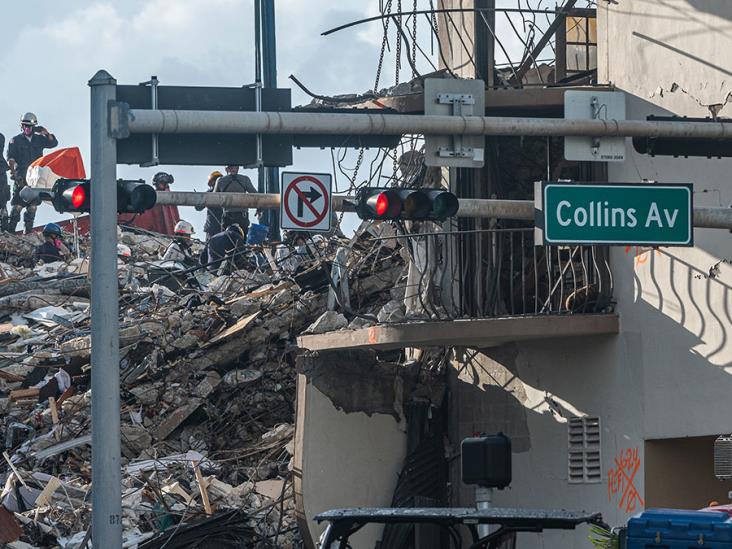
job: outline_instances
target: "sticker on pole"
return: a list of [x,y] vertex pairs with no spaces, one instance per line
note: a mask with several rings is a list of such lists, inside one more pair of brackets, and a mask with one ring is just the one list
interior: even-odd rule
[[280,202],[281,206],[281,227],[285,229],[308,232],[328,232],[331,228],[331,219],[332,179],[331,174],[282,172],[282,176]]

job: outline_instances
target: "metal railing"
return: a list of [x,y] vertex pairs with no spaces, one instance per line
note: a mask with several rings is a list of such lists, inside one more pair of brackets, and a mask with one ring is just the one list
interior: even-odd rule
[[482,230],[476,245],[475,234],[455,233],[456,246],[462,261],[476,248],[483,250],[482,263],[458,276],[458,298],[454,310],[458,316],[504,316],[508,315],[596,313],[606,311],[612,305],[613,279],[606,246],[535,246],[533,228]]

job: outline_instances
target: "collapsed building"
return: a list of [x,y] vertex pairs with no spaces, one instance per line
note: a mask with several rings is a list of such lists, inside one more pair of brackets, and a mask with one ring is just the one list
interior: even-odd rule
[[[299,547],[299,534],[294,514],[293,483],[296,336],[308,328],[317,331],[346,326],[347,318],[328,307],[329,301],[349,299],[349,319],[361,326],[375,321],[406,269],[399,244],[381,245],[373,231],[363,230],[351,239],[312,239],[305,247],[278,247],[275,256],[257,246],[247,250],[253,268],[218,277],[197,272],[202,288],[187,288],[182,277],[165,276],[152,267],[171,239],[160,235],[120,232],[122,255],[119,262],[122,409],[123,523],[125,546],[154,547],[189,547],[204,539],[209,546]],[[1,392],[4,487],[0,509],[0,540],[14,547],[85,547],[90,538],[91,481],[89,298],[88,260],[82,257],[68,263],[33,265],[29,258],[38,236],[0,235],[0,261],[3,277],[0,290]],[[330,282],[333,268],[346,273],[337,285]],[[77,248],[81,257],[90,242],[82,238]]]

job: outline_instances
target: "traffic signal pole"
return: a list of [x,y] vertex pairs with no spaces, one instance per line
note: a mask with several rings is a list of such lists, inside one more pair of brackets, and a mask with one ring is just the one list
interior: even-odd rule
[[[264,209],[280,209],[280,194],[223,193],[165,191],[157,194],[157,204],[197,207],[240,207]],[[458,198],[459,208],[456,217],[492,218],[531,221],[535,220],[535,202],[530,200],[470,199]],[[693,224],[696,228],[732,229],[732,208],[714,207],[710,208],[694,207]],[[337,211],[354,212],[355,197],[341,196],[333,196],[333,209]]]
[[92,465],[92,547],[99,549],[117,549],[122,547],[121,474],[118,294],[117,263],[117,222],[116,139],[111,135],[109,104],[116,99],[116,80],[104,70],[99,70],[89,82],[91,89],[91,173],[95,183],[91,199],[91,230],[93,234],[91,256],[91,309]]
[[[262,46],[263,88],[277,88],[276,43],[275,6],[275,0],[258,0],[261,4]],[[279,193],[279,169],[275,167],[264,167],[266,189],[267,193]],[[269,227],[269,239],[280,240],[280,222],[278,210],[273,210],[268,212],[267,222]]]
[[332,113],[272,112],[144,110],[132,109],[119,122],[119,133],[215,133],[340,135],[406,135],[410,134],[435,135],[549,136],[624,137],[657,137],[732,140],[732,124],[721,122],[692,122],[670,121],[531,118],[505,117],[381,114],[375,113]]

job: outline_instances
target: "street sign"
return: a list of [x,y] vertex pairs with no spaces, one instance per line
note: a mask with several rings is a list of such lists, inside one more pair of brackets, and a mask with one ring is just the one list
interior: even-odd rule
[[327,232],[331,229],[332,195],[332,179],[331,174],[283,172],[280,197],[281,227],[285,229],[308,232]]
[[[149,134],[136,134],[117,141],[117,164],[213,165],[224,166],[230,164],[250,166],[256,163],[257,155],[256,135],[224,133],[218,134],[158,134],[157,145],[153,148],[154,136]],[[127,103],[131,109],[153,109],[153,93],[155,97],[156,108],[170,110],[249,111],[256,111],[256,89],[249,87],[229,87],[157,86],[153,91],[149,85],[117,85],[117,101]],[[286,166],[292,164],[292,135],[262,135],[262,158],[265,166]],[[262,89],[262,111],[289,112],[291,107],[291,91],[287,89]]]
[[[574,90],[567,90],[564,95],[564,115],[567,120],[580,119],[608,120],[626,120],[626,98],[624,92],[605,92]],[[564,140],[565,156],[566,160],[585,161],[614,162],[621,162],[625,160],[625,137],[598,137],[566,136]]]
[[536,244],[597,244],[671,246],[693,246],[693,199],[692,184],[577,184],[538,182],[535,186],[536,218]]

